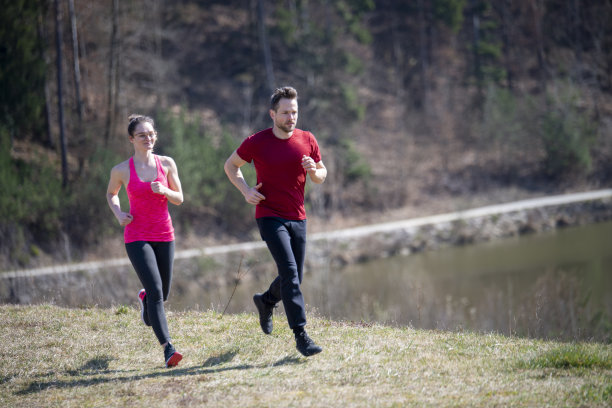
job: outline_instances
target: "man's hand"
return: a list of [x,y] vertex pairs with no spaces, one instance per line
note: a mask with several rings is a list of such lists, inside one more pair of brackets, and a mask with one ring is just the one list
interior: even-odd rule
[[258,190],[261,188],[262,184],[260,181],[260,183],[253,187],[248,189],[247,191],[244,195],[246,201],[250,204],[255,205],[259,204],[260,201],[265,200],[265,196],[263,196]]
[[310,178],[314,183],[319,184],[323,183],[327,175],[327,170],[321,160],[317,164],[310,156],[303,155],[301,164],[303,168],[308,174]]
[[304,155],[302,158],[302,163],[301,161],[302,166],[307,172],[312,173],[316,172],[317,168],[316,164],[312,158],[308,156]]

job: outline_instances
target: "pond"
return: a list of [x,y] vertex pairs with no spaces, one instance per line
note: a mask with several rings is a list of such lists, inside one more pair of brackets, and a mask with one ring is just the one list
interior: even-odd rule
[[[380,259],[333,269],[306,270],[303,289],[309,313],[333,319],[368,323],[373,322],[427,329],[491,331],[513,335],[544,338],[595,340],[610,342],[612,338],[612,221],[490,242]],[[240,281],[235,285],[240,255],[233,254],[230,264],[221,269],[208,258],[177,259],[171,296],[166,308],[170,310],[215,310],[228,313],[253,312],[252,293],[264,291],[276,272],[267,258],[254,266],[242,265]],[[140,287],[130,266],[96,272],[81,272],[34,278],[0,279],[0,301],[14,303],[40,303],[47,302],[74,307],[96,305],[137,304],[135,295]],[[276,311],[282,315],[283,309],[281,305]]]
[[552,232],[410,255],[393,257],[350,266],[343,270],[309,277],[304,287],[308,301],[318,308],[319,313],[334,319],[373,321],[431,329],[465,329],[526,336],[610,340],[612,333],[612,222],[557,230]]

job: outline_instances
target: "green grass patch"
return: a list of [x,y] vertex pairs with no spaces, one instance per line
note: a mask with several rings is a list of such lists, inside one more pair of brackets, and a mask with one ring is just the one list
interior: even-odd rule
[[538,353],[535,357],[519,362],[518,366],[522,368],[554,368],[558,369],[581,368],[589,369],[593,368],[612,369],[612,353],[610,347],[597,347],[580,343],[575,344],[567,344]]
[[[471,407],[511,406],[516,407],[609,407],[611,393],[610,344],[572,344],[467,332],[430,331],[361,323],[331,321],[309,314],[308,333],[324,348],[323,352],[310,358],[303,357],[296,351],[292,333],[283,315],[274,315],[274,333],[263,335],[256,314],[223,315],[214,311],[166,312],[173,343],[185,356],[178,368],[164,368],[162,351],[149,327],[142,325],[136,305],[101,308],[70,309],[53,306],[0,306],[0,407],[115,407],[138,406],[156,407],[179,406],[236,407]],[[567,369],[565,363],[556,363],[555,353],[562,356],[578,369]]]

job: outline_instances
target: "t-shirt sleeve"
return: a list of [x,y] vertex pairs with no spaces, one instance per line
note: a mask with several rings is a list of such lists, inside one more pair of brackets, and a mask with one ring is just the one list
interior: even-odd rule
[[252,136],[246,138],[238,148],[236,152],[243,160],[249,163],[251,163],[253,158],[253,151],[252,153],[253,145]]
[[316,163],[320,162],[322,159],[318,143],[316,139],[312,133],[309,133],[310,137],[311,151],[310,156],[314,161]]

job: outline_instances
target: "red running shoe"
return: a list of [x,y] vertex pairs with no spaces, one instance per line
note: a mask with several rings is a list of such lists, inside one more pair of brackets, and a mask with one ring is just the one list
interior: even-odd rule
[[164,349],[164,353],[166,365],[167,368],[170,368],[178,365],[178,364],[182,359],[182,354],[176,351],[174,347],[171,343],[168,342],[165,347]]

